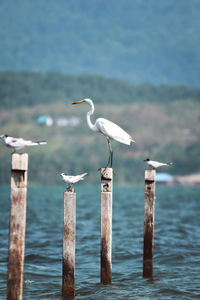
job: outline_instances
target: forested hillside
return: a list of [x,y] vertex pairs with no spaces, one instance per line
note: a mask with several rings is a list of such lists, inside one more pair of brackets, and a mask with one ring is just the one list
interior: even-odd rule
[[178,85],[182,84],[199,87],[200,69],[200,45],[199,34],[200,0],[182,0],[178,1],[170,0],[161,1],[155,0],[116,0],[103,0],[99,1],[83,0],[70,1],[62,0],[57,1],[51,0],[38,0],[30,1],[20,0],[14,1],[8,0],[0,2],[0,71],[13,70],[42,71],[40,72],[56,71],[68,74],[101,74],[108,77],[125,78],[136,84],[147,83],[155,85],[165,84],[172,85]]
[[143,84],[136,86],[127,81],[122,80],[110,79],[100,76],[83,75],[79,76],[66,75],[53,72],[49,72],[45,74],[33,72],[18,72],[8,72],[0,73],[0,100],[1,106],[10,108],[24,106],[32,106],[43,103],[51,103],[57,101],[62,101],[66,100],[87,98],[88,97],[94,99],[96,103],[111,103],[116,104],[131,103],[141,101],[149,101],[163,103],[168,103],[179,99],[180,101],[192,99],[200,102],[200,89],[195,89],[184,86],[168,86],[164,85],[158,86],[152,86],[147,84]]

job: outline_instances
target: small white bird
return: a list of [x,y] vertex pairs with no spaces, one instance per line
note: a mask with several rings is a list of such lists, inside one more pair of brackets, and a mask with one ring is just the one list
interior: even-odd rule
[[1,135],[0,137],[3,142],[7,147],[15,149],[14,150],[15,153],[17,149],[18,150],[22,149],[27,146],[34,146],[47,144],[47,142],[45,141],[36,141],[34,142],[30,140],[25,140],[21,138],[16,138],[6,135]]
[[79,181],[84,179],[84,177],[89,173],[85,173],[80,175],[75,175],[77,176],[70,175],[63,173],[60,174],[64,182],[68,184],[68,186],[69,184],[68,189],[70,189],[71,191],[72,187],[73,184],[78,182]]
[[94,124],[91,121],[90,117],[94,112],[94,105],[92,100],[88,98],[87,98],[80,101],[73,102],[72,104],[79,104],[85,102],[89,104],[91,108],[87,113],[87,123],[90,129],[95,132],[99,132],[104,135],[107,139],[108,144],[109,148],[109,157],[108,162],[106,168],[110,163],[110,167],[112,167],[113,153],[110,140],[115,140],[121,143],[129,145],[132,143],[130,142],[135,142],[133,138],[126,132],[116,124],[104,118],[97,118]]
[[167,163],[163,163],[151,160],[151,159],[148,158],[143,161],[146,161],[148,164],[149,165],[154,169],[156,169],[163,166],[171,166],[174,164],[171,162]]

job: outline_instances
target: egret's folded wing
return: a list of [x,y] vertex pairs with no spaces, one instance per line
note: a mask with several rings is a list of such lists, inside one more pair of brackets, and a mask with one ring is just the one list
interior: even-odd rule
[[133,140],[131,136],[129,134],[116,124],[106,119],[102,118],[98,118],[95,124],[100,132],[102,132],[102,133],[110,138],[125,144],[130,144]]

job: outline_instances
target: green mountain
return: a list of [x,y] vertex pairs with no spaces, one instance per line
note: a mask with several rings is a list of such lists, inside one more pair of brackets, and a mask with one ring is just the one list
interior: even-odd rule
[[99,0],[95,1],[87,0],[66,1],[40,0],[28,1],[24,0],[8,1],[0,0],[0,71],[11,70],[17,71],[21,70],[41,72],[54,71],[69,74],[100,74],[107,77],[120,78],[125,78],[137,85],[143,83],[158,85],[163,84],[178,85],[182,84],[199,87],[200,69],[200,45],[199,34],[200,0],[183,0],[179,1],[169,0],[162,1],[154,0]]
[[102,76],[82,75],[78,76],[66,75],[53,72],[49,72],[45,74],[33,72],[14,72],[9,71],[0,73],[0,96],[1,106],[5,108],[28,106],[34,106],[43,103],[51,103],[58,101],[87,98],[95,99],[96,103],[101,104],[105,103],[116,104],[131,103],[141,101],[150,101],[156,103],[168,103],[177,100],[182,101],[192,99],[200,102],[200,89],[196,89],[185,86],[169,86],[163,85],[155,87],[147,84],[143,84],[136,86],[125,80],[108,79]]

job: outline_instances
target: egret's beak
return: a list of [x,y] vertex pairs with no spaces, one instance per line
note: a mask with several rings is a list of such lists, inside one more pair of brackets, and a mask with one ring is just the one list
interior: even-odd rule
[[74,104],[79,104],[85,102],[85,100],[80,100],[82,101],[78,101],[71,103]]

